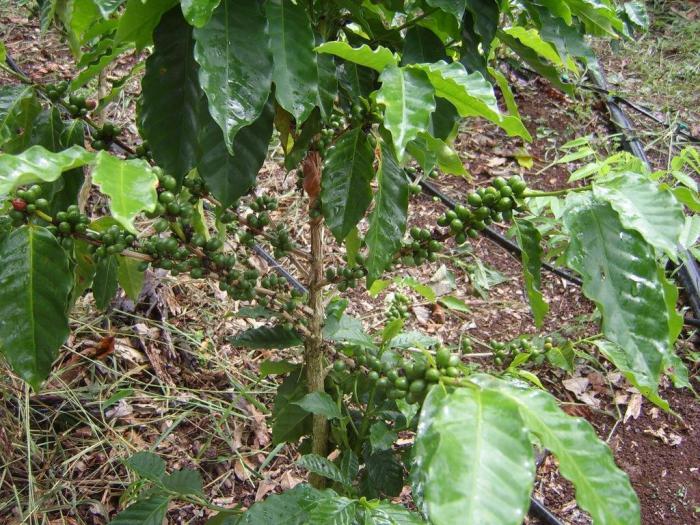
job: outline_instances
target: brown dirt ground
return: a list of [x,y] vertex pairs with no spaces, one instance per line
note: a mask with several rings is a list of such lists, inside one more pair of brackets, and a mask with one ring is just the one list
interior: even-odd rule
[[[168,468],[195,467],[203,471],[207,492],[218,505],[248,505],[268,493],[293,485],[305,476],[292,465],[297,453],[285,446],[258,476],[257,471],[271,450],[263,405],[270,405],[273,381],[256,381],[258,363],[271,355],[266,352],[243,352],[227,343],[225,337],[248,324],[230,315],[238,308],[206,283],[158,276],[152,283],[154,290],[138,308],[123,301],[111,315],[96,317],[89,300],[79,304],[74,333],[64,349],[65,359],[99,345],[105,335],[115,335],[114,356],[82,365],[79,376],[67,381],[75,392],[70,395],[54,384],[32,399],[32,428],[37,440],[46,439],[32,463],[36,483],[48,491],[61,483],[47,512],[52,524],[105,523],[105,516],[116,509],[127,476],[119,461],[125,452],[114,443],[125,443],[130,451],[154,448],[168,460]],[[565,374],[546,365],[534,369],[547,388],[560,398],[569,413],[586,417],[611,445],[619,465],[628,472],[641,500],[644,524],[688,525],[700,521],[700,409],[694,396],[669,388],[663,391],[684,423],[643,402],[637,415],[634,393],[607,364],[579,362],[574,376],[587,380],[589,389],[577,395],[564,387]],[[413,311],[409,324],[454,344],[463,333],[478,341],[507,340],[520,334],[554,333],[571,339],[596,333],[592,307],[576,287],[545,271],[542,287],[552,309],[541,332],[534,327],[520,283],[521,263],[484,238],[472,245],[473,254],[440,260],[456,275],[456,292],[472,310],[468,315],[435,309],[424,314],[424,300],[412,293]],[[556,147],[577,136],[595,133],[604,143],[609,123],[597,102],[587,94],[574,101],[566,99],[538,79],[528,80],[512,76],[521,113],[535,140],[527,148],[535,164],[530,170],[520,166],[514,156],[523,143],[506,137],[487,122],[472,121],[462,131],[456,144],[475,181],[443,176],[436,183],[454,198],[498,175],[523,174],[533,187],[544,189],[565,187],[569,167],[558,166],[536,174],[556,156]],[[12,54],[35,80],[69,78],[72,73],[66,50],[52,31],[40,41],[37,24],[15,13],[0,16],[0,36]],[[12,485],[22,488],[28,483],[22,444],[24,430],[19,382],[9,379],[4,387],[0,416],[7,424],[0,428],[0,459],[7,470],[0,478],[0,502],[12,501]],[[540,467],[536,493],[566,524],[590,523],[589,518],[574,504],[572,487],[556,472],[556,462],[549,456]],[[280,199],[282,210],[291,214],[295,239],[304,244],[303,208],[294,194],[294,180],[270,163],[261,175],[261,188],[287,196]],[[479,296],[459,263],[477,258],[504,275],[507,281],[490,289],[488,301]],[[370,328],[380,323],[386,291],[375,300],[359,289],[347,294],[353,301],[352,309]],[[115,406],[122,411],[103,416],[90,388],[111,382],[118,388],[133,388],[136,392]],[[410,224],[430,226],[442,206],[424,195],[413,200]],[[203,523],[202,512],[192,505],[180,505],[169,511],[169,523]],[[108,109],[108,116],[125,123],[133,110],[131,95],[139,93],[137,84],[127,90],[128,96]],[[397,269],[395,275],[428,279],[438,267]],[[0,508],[0,522],[13,523],[14,508]],[[69,465],[52,463],[58,451],[73,459]],[[249,401],[236,384],[261,399],[263,407]],[[127,57],[111,75],[126,71],[135,57]],[[84,500],[77,514],[69,510],[75,498]],[[329,241],[334,257],[340,262],[340,250]],[[136,133],[132,126],[127,137],[132,140]],[[62,378],[65,362],[55,374]],[[80,452],[89,444],[94,450]]]

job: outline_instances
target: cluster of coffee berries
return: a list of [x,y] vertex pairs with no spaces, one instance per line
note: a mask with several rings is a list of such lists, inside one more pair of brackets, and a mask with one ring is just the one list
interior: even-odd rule
[[143,142],[134,148],[134,153],[135,157],[147,159],[151,158],[151,150],[149,145],[147,141],[143,139]]
[[41,196],[43,191],[40,185],[33,185],[27,189],[21,189],[16,192],[16,197],[11,202],[12,208],[9,212],[9,216],[12,220],[14,226],[19,226],[25,223],[28,217],[38,211],[46,211],[49,205],[48,201]]
[[54,84],[49,84],[45,85],[46,93],[47,97],[53,102],[61,100],[65,95],[68,89],[69,85],[67,81],[63,80]]
[[[70,205],[65,211],[61,211],[57,213],[54,219],[53,226],[49,226],[49,229],[56,235],[68,236],[74,233],[85,234],[88,228],[88,225],[90,221],[88,217],[80,212],[78,205]],[[132,239],[134,238],[132,234]]]
[[409,266],[420,265],[427,261],[434,262],[438,259],[438,254],[443,248],[442,243],[435,239],[433,239],[430,231],[426,229],[413,226],[410,230],[410,239],[405,242],[401,251],[402,256],[401,261],[404,265]]
[[260,284],[262,288],[272,291],[282,291],[286,290],[288,286],[288,282],[284,277],[280,276],[275,273],[270,273],[262,277]]
[[438,219],[438,226],[448,227],[451,234],[455,236],[455,243],[460,244],[465,243],[468,237],[476,238],[481,230],[493,222],[511,218],[513,211],[518,209],[518,204],[516,199],[522,196],[527,187],[524,181],[520,177],[514,176],[507,180],[501,177],[495,178],[490,186],[483,188],[469,194],[467,200],[469,207],[462,205],[457,205],[454,210],[449,210]]
[[332,267],[328,267],[325,272],[326,280],[337,283],[338,290],[342,292],[356,287],[359,280],[366,276],[367,270],[364,265],[366,261],[364,257],[358,254],[355,261],[355,266],[351,266],[347,265],[343,267],[336,268]]
[[396,292],[398,293],[394,293],[389,305],[386,315],[387,321],[392,321],[398,319],[407,319],[409,316],[409,311],[410,299],[406,295]]
[[[68,103],[66,107],[69,113],[73,117],[85,117],[88,113],[88,103],[86,100],[85,96],[77,94],[71,93],[68,99]],[[91,104],[94,110],[94,100]]]
[[175,178],[169,175],[159,172],[158,176],[159,184],[157,189],[158,193],[158,203],[153,211],[145,214],[149,218],[155,218],[163,216],[168,220],[172,222],[177,220],[184,225],[190,225],[195,211],[193,204],[190,200],[183,198],[175,193],[177,186],[177,182]]
[[354,350],[354,360],[337,359],[332,367],[336,373],[343,373],[347,368],[347,360],[353,366],[357,366],[367,371],[368,379],[390,399],[404,399],[410,404],[422,402],[429,386],[440,381],[441,377],[456,378],[463,375],[460,365],[461,361],[458,355],[453,353],[447,348],[438,345],[434,355],[427,357],[423,354],[403,358],[399,363],[382,362],[373,350],[358,348]]
[[464,354],[468,354],[473,352],[473,347],[471,339],[465,336],[461,339],[460,344],[460,349],[463,355]]
[[100,243],[99,245],[94,247],[94,253],[97,258],[101,258],[106,256],[119,254],[133,245],[136,239],[134,235],[126,231],[118,225],[113,225],[103,232],[90,232],[89,238]]
[[285,225],[279,224],[270,234],[271,236],[269,241],[274,250],[273,253],[275,257],[279,259],[287,255],[293,248],[293,244],[290,238],[289,232]]
[[262,195],[254,199],[250,204],[251,213],[246,216],[246,224],[252,228],[257,229],[263,229],[270,224],[271,220],[268,212],[276,210],[278,206],[278,201],[274,198],[266,195]]
[[118,126],[111,122],[107,121],[102,126],[94,132],[94,139],[91,146],[96,150],[106,150],[113,139],[121,133],[122,129]]
[[536,357],[540,356],[554,348],[552,337],[545,338],[541,348],[535,344],[527,337],[520,337],[508,343],[498,342],[491,342],[490,345],[492,349],[494,357],[494,363],[498,366],[502,366],[508,356],[523,353]]

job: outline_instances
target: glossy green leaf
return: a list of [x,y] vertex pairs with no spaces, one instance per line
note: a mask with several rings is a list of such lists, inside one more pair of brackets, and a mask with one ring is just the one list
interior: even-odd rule
[[642,174],[630,172],[625,172],[608,179],[593,182],[593,193],[599,200],[608,202],[618,214],[621,221],[625,228],[638,231],[649,244],[671,256],[677,253],[680,237],[684,227],[685,218],[682,207],[670,192],[661,189],[658,184]]
[[419,137],[413,141],[408,146],[408,151],[419,163],[425,172],[429,172],[433,167],[438,166],[443,173],[463,176],[469,179],[470,175],[466,170],[458,153],[442,139],[436,138],[427,133],[421,133]]
[[252,348],[256,349],[269,348],[273,348],[282,349],[300,345],[302,342],[296,331],[292,329],[288,329],[282,325],[276,325],[274,326],[264,326],[243,331],[230,339],[232,344],[245,348]]
[[305,525],[309,524],[308,510],[314,506],[318,500],[328,497],[327,494],[336,494],[331,491],[319,491],[306,484],[299,484],[293,488],[280,494],[267,497],[264,501],[255,503],[248,511],[244,513],[238,525],[270,525],[274,524],[297,525]]
[[109,47],[102,53],[92,61],[88,62],[85,66],[71,81],[69,89],[75,91],[82,87],[86,86],[91,80],[96,79],[101,74],[123,53],[131,48],[131,44],[124,43]]
[[[93,25],[103,18],[93,0],[73,0],[70,2],[56,2],[55,13],[61,21],[72,53],[76,58],[80,57],[82,53],[81,46],[84,42],[86,33]],[[46,17],[50,14],[46,12]]]
[[458,298],[450,295],[441,297],[438,301],[441,305],[451,310],[458,311],[464,313],[468,313],[471,311],[465,302]]
[[457,20],[461,21],[467,2],[467,0],[426,0],[426,3],[431,6],[436,7],[448,13],[453,15]]
[[364,513],[364,525],[424,525],[425,523],[418,514],[410,511],[403,506],[384,501],[382,501],[370,508],[365,508]]
[[130,232],[137,233],[133,223],[134,218],[142,211],[153,211],[157,203],[157,197],[156,188],[158,184],[158,179],[155,173],[148,163],[141,159],[123,160],[111,155],[104,150],[97,154],[97,158],[93,172],[93,182],[100,187],[101,192],[110,197],[110,210],[114,218]]
[[320,108],[322,117],[326,122],[330,119],[333,113],[334,105],[338,92],[338,72],[334,57],[328,54],[316,54],[315,63],[316,61],[316,70],[318,82],[316,97],[316,105]]
[[273,58],[273,69],[272,78],[275,85],[275,96],[280,105],[295,117],[297,123],[304,122],[313,109],[317,101],[319,84],[315,50],[315,40],[306,6],[287,0],[268,0],[266,4],[266,13],[269,26],[270,42]]
[[34,226],[24,226],[9,233],[0,243],[0,350],[16,373],[36,389],[48,375],[58,350],[69,334],[67,310],[73,279],[69,267],[67,255],[58,242],[48,230]]
[[319,53],[326,53],[331,54],[358,65],[370,68],[381,73],[386,67],[398,65],[398,61],[395,55],[388,49],[378,45],[374,50],[365,44],[358,47],[353,47],[346,42],[338,41],[330,41],[322,44],[314,49]]
[[93,282],[92,289],[96,307],[100,310],[106,310],[118,291],[118,273],[119,265],[116,256],[108,256],[99,260],[96,267],[96,272]]
[[384,125],[391,134],[394,146],[399,162],[403,163],[407,144],[429,127],[431,114],[435,109],[434,90],[423,71],[396,67],[389,67],[384,70],[379,79],[382,85],[376,95],[376,102],[384,107]]
[[152,43],[152,35],[161,18],[161,16],[177,4],[177,0],[148,0],[146,3],[141,0],[127,0],[126,8],[120,17],[115,36],[115,44],[128,43],[133,43],[139,51]]
[[[55,216],[60,210],[65,210],[71,205],[78,204],[79,194],[85,179],[84,168],[77,168],[63,173],[61,177],[52,183],[46,184],[44,192],[51,195],[50,200],[50,205],[47,211],[51,216]],[[60,148],[63,149],[71,147],[75,145],[79,146],[83,146],[85,142],[85,123],[78,118],[69,122],[63,127],[60,138]]]
[[675,355],[673,351],[674,346],[683,329],[684,323],[684,317],[676,309],[679,297],[679,290],[677,286],[669,280],[663,267],[659,265],[657,268],[657,275],[664,291],[664,295],[665,303],[668,315],[668,329],[670,356]]
[[274,444],[285,442],[292,443],[310,432],[312,417],[308,412],[294,402],[302,399],[307,393],[307,388],[305,378],[305,370],[299,368],[288,376],[278,388],[273,407],[272,422],[272,439]]
[[87,289],[91,287],[96,270],[96,265],[93,254],[90,250],[87,242],[80,239],[74,239],[73,258],[75,264],[73,269],[74,285],[71,295],[70,305],[72,305]]
[[235,2],[223,2],[214,12],[206,25],[195,30],[195,58],[200,65],[199,80],[209,102],[209,112],[223,131],[225,141],[230,153],[234,154],[234,138],[240,130],[256,121],[262,112],[270,94],[273,67],[267,24],[261,1],[257,0],[242,0]]
[[363,217],[372,199],[370,183],[374,175],[373,165],[374,152],[363,129],[357,128],[343,134],[328,151],[324,161],[321,185],[321,196],[322,210],[326,223],[338,242],[342,241]]
[[427,28],[434,32],[443,42],[455,41],[459,41],[461,30],[459,22],[453,15],[441,10],[438,10],[419,20],[417,25]]
[[408,181],[403,170],[399,165],[390,147],[382,142],[380,164],[377,174],[378,189],[374,198],[375,205],[369,219],[369,229],[365,238],[369,250],[366,265],[368,271],[367,282],[368,288],[383,273],[386,267],[400,247],[406,228],[409,192]]
[[573,483],[576,490],[576,499],[579,506],[591,515],[595,524],[622,525],[640,524],[639,502],[626,474],[616,466],[611,452],[607,445],[599,439],[593,428],[585,419],[572,417],[561,410],[553,396],[539,389],[522,388],[488,376],[481,376],[478,381],[492,392],[517,407],[526,428],[537,436],[542,445],[557,457],[561,474]]
[[196,27],[203,27],[209,20],[214,10],[222,0],[181,0],[181,6],[183,14],[188,23]]
[[297,465],[307,470],[312,473],[319,475],[345,485],[350,485],[352,480],[345,478],[339,468],[332,462],[326,458],[317,454],[308,454],[303,456],[297,461]]
[[528,29],[521,26],[515,26],[503,30],[503,32],[518,40],[524,45],[528,47],[545,59],[559,67],[564,67],[564,64],[556,49],[549,43],[543,40],[537,30],[533,28]]
[[299,400],[294,402],[294,404],[299,406],[309,413],[313,414],[322,415],[328,419],[338,419],[342,417],[342,414],[336,402],[332,399],[330,395],[324,392],[313,392],[306,395]]
[[342,314],[339,319],[329,316],[326,320],[323,333],[325,339],[348,344],[361,346],[367,348],[376,348],[370,336],[363,329],[362,321],[354,317]]
[[286,170],[291,170],[297,167],[306,155],[312,142],[321,130],[321,115],[320,111],[314,111],[302,126],[301,130],[294,143],[292,148],[286,156],[284,165]]
[[478,35],[479,45],[484,56],[488,57],[491,49],[491,45],[494,39],[500,22],[501,10],[501,2],[498,0],[467,0],[466,5],[471,21],[465,15],[463,25],[471,22],[474,34]]
[[[546,353],[547,360],[553,365],[558,367],[573,375],[574,371],[574,362],[575,356],[572,343],[568,340],[563,346],[555,346]],[[523,355],[522,353],[517,355]]]
[[525,45],[518,39],[502,31],[498,31],[498,38],[513,51],[528,65],[534,70],[545,78],[561,91],[573,96],[573,86],[562,81],[560,75],[559,70],[529,46]]
[[590,67],[595,67],[597,60],[595,54],[591,48],[584,35],[574,26],[567,24],[564,20],[545,8],[539,8],[537,12],[541,27],[540,32],[542,39],[554,45],[562,59],[565,60],[569,57],[575,57],[583,59]]
[[658,395],[658,387],[657,382],[642,371],[641,373],[634,369],[630,362],[626,352],[618,345],[610,341],[604,340],[598,340],[594,342],[602,355],[613,364],[616,369],[620,371],[631,384],[646,398],[661,408],[666,411],[670,410],[668,403]]
[[623,22],[617,15],[612,3],[608,1],[594,0],[566,0],[571,10],[583,23],[588,33],[598,36],[610,36],[615,37],[623,31]]
[[462,117],[480,116],[496,124],[505,130],[510,136],[518,136],[531,141],[531,137],[519,118],[511,115],[504,116],[500,113],[492,87],[479,72],[468,74],[463,65],[456,62],[448,64],[442,60],[436,63],[407,66],[413,68],[419,68],[426,72],[435,90],[436,96],[444,98],[454,106]]
[[405,36],[402,56],[401,65],[430,62],[436,62],[440,60],[447,60],[447,56],[442,41],[431,30],[419,26],[415,26],[408,29]]
[[546,10],[550,12],[554,15],[561,18],[568,25],[572,25],[572,14],[571,9],[568,4],[565,0],[541,0],[539,3],[544,6],[545,6]]
[[624,13],[629,19],[631,23],[640,28],[645,30],[649,27],[650,21],[646,6],[644,2],[639,0],[632,0],[630,1],[625,1],[623,4]]
[[93,0],[95,4],[98,8],[101,14],[104,18],[108,18],[127,0]]
[[153,495],[145,499],[140,499],[118,514],[110,523],[110,525],[162,525],[164,519],[166,514],[168,505],[170,501],[168,497],[159,495]]
[[133,455],[124,461],[125,465],[143,478],[151,480],[160,480],[165,474],[166,465],[164,460],[159,456],[151,452],[143,451]]
[[461,388],[449,393],[439,386],[431,389],[423,404],[416,437],[412,472],[414,493],[431,523],[436,525],[462,523],[505,525],[520,525],[529,507],[529,499],[535,475],[533,450],[517,406],[491,391],[471,388]]
[[124,290],[126,294],[132,301],[136,302],[143,286],[144,276],[144,272],[139,269],[140,261],[129,257],[121,256],[117,256],[118,266],[117,275],[119,284]]
[[338,496],[331,498],[325,498],[318,501],[309,511],[309,523],[321,525],[355,525],[359,506],[357,501],[345,497]]
[[382,495],[389,497],[395,497],[400,494],[404,486],[404,465],[397,459],[397,455],[391,450],[381,450],[365,456],[364,460],[366,473],[363,481],[364,489],[368,491],[368,495],[372,497],[378,497]]
[[[355,64],[351,62],[344,62],[338,66],[338,76],[339,86],[346,96],[351,100],[356,103],[360,101],[360,97],[366,97],[375,90],[376,84],[377,73],[372,69]],[[332,59],[335,58],[331,55],[327,55]]]
[[357,476],[359,469],[359,459],[353,451],[348,449],[342,453],[341,459],[339,467],[342,474],[344,478],[352,480]]
[[[176,7],[167,12],[162,18],[154,33],[154,51],[146,62],[146,70],[141,82],[142,90],[139,106],[139,126],[143,137],[147,140],[154,159],[169,174],[175,177],[179,185],[184,177],[195,165],[197,158],[197,142],[199,131],[209,117],[200,101],[202,97],[198,79],[198,66],[193,57],[193,46],[192,29],[183,18],[180,9]],[[200,116],[200,110],[206,114]]]
[[191,469],[181,469],[173,472],[163,477],[161,481],[164,487],[168,490],[182,496],[193,495],[204,495],[203,487],[203,483],[201,475],[198,471]]
[[198,140],[198,153],[197,170],[211,192],[223,205],[228,206],[240,197],[246,194],[255,183],[257,175],[265,160],[273,129],[274,106],[271,100],[266,103],[261,114],[252,124],[241,129],[233,141],[233,156],[229,153],[221,129],[214,120],[207,116],[203,121]]
[[30,125],[41,109],[33,86],[18,86],[4,85],[0,87],[0,147],[4,147],[5,143],[12,139],[22,130],[26,134],[30,129]]
[[516,219],[514,223],[518,244],[521,250],[521,258],[523,270],[525,286],[536,326],[540,329],[549,310],[549,306],[542,295],[541,288],[541,271],[543,252],[541,245],[541,235],[539,231],[532,222],[525,219]]
[[391,449],[398,436],[398,434],[394,431],[383,421],[376,421],[370,428],[370,443],[373,452]]
[[269,375],[284,375],[292,372],[298,369],[301,365],[284,360],[266,360],[260,363],[259,372],[260,376],[263,377]]
[[325,493],[333,491],[320,491],[304,483],[297,486],[280,494],[274,494],[263,501],[256,503],[242,515],[240,521],[236,521],[235,525],[270,525],[274,523],[283,523],[287,525],[305,525],[309,523],[308,511],[319,499],[323,498]]
[[583,275],[583,293],[598,305],[603,317],[603,333],[624,350],[631,367],[635,372],[646,377],[650,383],[658,383],[664,357],[669,353],[669,319],[664,300],[664,290],[657,273],[657,266],[653,250],[637,232],[626,230],[609,203],[598,201],[591,197],[580,197],[569,201],[563,220],[572,240],[566,254],[568,266]]
[[5,195],[19,186],[39,182],[52,182],[59,178],[63,172],[85,165],[93,160],[94,154],[77,145],[58,153],[51,152],[41,146],[33,146],[18,155],[0,154],[0,196]]

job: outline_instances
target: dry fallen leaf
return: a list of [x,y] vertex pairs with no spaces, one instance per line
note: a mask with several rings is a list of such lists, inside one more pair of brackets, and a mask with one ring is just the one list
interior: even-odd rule
[[642,395],[637,393],[632,395],[630,399],[623,419],[623,423],[625,423],[631,418],[637,419],[641,415],[642,399]]

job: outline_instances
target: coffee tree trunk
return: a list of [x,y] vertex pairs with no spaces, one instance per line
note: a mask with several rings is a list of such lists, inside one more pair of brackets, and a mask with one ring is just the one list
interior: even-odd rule
[[[304,177],[304,187],[310,199],[310,225],[311,265],[308,303],[312,311],[309,323],[310,334],[305,341],[305,363],[307,374],[308,392],[324,392],[325,368],[323,350],[322,330],[324,319],[324,314],[322,288],[324,279],[323,220],[322,216],[317,215],[317,201],[320,190],[321,168],[321,159],[317,152],[310,152],[303,165]],[[325,456],[327,452],[328,422],[324,416],[316,414],[313,416],[312,431],[312,449],[313,453]],[[311,485],[321,489],[325,483],[325,478],[313,474],[310,478]]]

